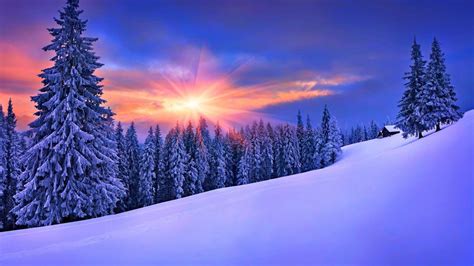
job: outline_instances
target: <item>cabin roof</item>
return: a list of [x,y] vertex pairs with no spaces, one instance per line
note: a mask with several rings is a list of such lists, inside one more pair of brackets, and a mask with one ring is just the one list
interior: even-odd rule
[[385,125],[384,128],[389,132],[394,133],[402,131],[395,126],[396,125]]

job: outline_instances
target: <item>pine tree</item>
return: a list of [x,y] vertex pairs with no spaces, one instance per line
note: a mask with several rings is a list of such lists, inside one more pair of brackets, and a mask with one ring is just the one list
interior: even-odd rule
[[25,169],[20,178],[25,184],[24,188],[15,196],[18,203],[13,210],[18,217],[17,224],[31,226],[46,225],[79,218],[101,216],[112,212],[117,202],[124,192],[124,188],[114,172],[115,163],[113,153],[108,144],[104,146],[104,141],[109,135],[104,130],[109,118],[112,114],[109,109],[103,107],[102,89],[99,83],[102,79],[94,75],[94,71],[101,66],[97,57],[92,50],[92,43],[98,39],[80,36],[85,31],[86,21],[79,19],[78,0],[68,0],[66,7],[60,13],[60,18],[55,20],[60,27],[48,29],[53,38],[52,44],[45,47],[44,51],[52,51],[56,53],[52,59],[54,66],[44,70],[40,76],[43,80],[44,87],[32,99],[36,104],[38,118],[30,124],[34,144],[24,155]]
[[273,153],[272,140],[268,131],[263,121],[264,120],[260,120],[258,127],[257,134],[259,136],[262,165],[262,179],[267,180],[271,178],[273,173],[273,159],[274,155]]
[[164,154],[164,161],[166,180],[163,193],[164,193],[164,199],[168,200],[181,198],[184,194],[183,186],[185,175],[185,168],[187,156],[184,146],[182,128],[178,125],[167,134],[165,141]]
[[209,178],[210,182],[209,189],[214,189],[221,188],[225,187],[225,184],[227,177],[226,165],[224,149],[224,139],[222,129],[217,122],[215,130],[215,134],[212,145],[211,160],[211,173]]
[[301,145],[302,145],[301,151],[302,163],[301,168],[302,166],[302,171],[307,171],[312,170],[318,168],[318,164],[316,159],[315,161],[315,157],[317,157],[316,142],[315,138],[316,138],[315,134],[313,130],[309,116],[307,116],[306,127],[304,134],[304,139]]
[[197,150],[196,163],[198,167],[198,183],[196,187],[197,193],[209,190],[210,179],[208,180],[210,176],[210,166],[211,160],[210,156],[211,139],[206,120],[202,117],[200,117],[196,131],[196,148]]
[[139,201],[139,180],[140,158],[141,153],[136,131],[133,121],[130,126],[127,130],[125,137],[126,155],[126,167],[128,171],[127,176],[128,183],[127,186],[128,187],[127,208],[129,210],[137,208],[140,206]]
[[424,120],[429,128],[436,127],[436,131],[439,131],[442,123],[451,123],[461,118],[461,114],[459,112],[459,108],[456,104],[456,95],[454,91],[454,87],[451,85],[450,76],[446,72],[446,67],[444,61],[444,55],[441,50],[439,43],[436,38],[433,40],[431,52],[426,74],[427,83],[426,84],[426,88],[423,92],[422,96],[426,105],[422,106],[421,114],[425,114]]
[[15,205],[14,196],[17,191],[17,181],[19,174],[19,167],[18,160],[19,162],[18,145],[18,139],[16,129],[16,117],[13,111],[13,107],[11,98],[8,103],[7,113],[3,123],[5,137],[3,142],[4,148],[4,158],[5,162],[4,167],[4,181],[3,183],[4,187],[2,201],[3,209],[2,222],[4,229],[8,230],[14,228],[16,217],[11,211]]
[[126,193],[120,200],[117,204],[117,212],[122,212],[127,210],[127,205],[126,200],[129,193],[129,189],[128,184],[129,184],[128,175],[127,155],[126,150],[126,144],[122,126],[120,122],[118,122],[115,132],[116,151],[117,159],[116,163],[117,165],[117,177],[121,182],[124,186]]
[[258,134],[258,125],[256,121],[253,121],[251,129],[249,129],[247,134],[250,139],[251,158],[250,167],[251,171],[250,172],[250,182],[257,182],[262,180],[263,172],[262,148],[261,145],[260,137]]
[[155,160],[155,167],[154,165],[155,172],[154,189],[155,193],[154,198],[154,202],[157,203],[161,201],[161,194],[160,196],[161,186],[164,185],[165,180],[164,171],[163,157],[164,159],[163,150],[163,141],[161,135],[161,131],[159,125],[156,125],[154,134],[154,142],[155,152],[154,156]]
[[155,170],[155,157],[154,159],[156,149],[155,148],[153,129],[150,127],[147,137],[144,144],[144,149],[141,156],[140,169],[139,182],[138,186],[139,202],[139,206],[148,206],[154,203],[154,198],[155,194],[154,190]]
[[228,156],[228,163],[226,164],[229,171],[229,174],[227,180],[227,186],[232,186],[237,185],[237,176],[238,176],[240,160],[244,152],[244,140],[243,135],[235,130],[231,130],[228,135],[229,142],[228,147],[230,151],[225,154]]
[[203,131],[198,128],[196,131],[195,139],[196,143],[196,151],[195,158],[197,169],[198,177],[196,181],[196,193],[200,193],[204,191],[204,183],[209,173],[209,164],[210,156],[202,134]]
[[5,129],[6,127],[5,122],[5,118],[2,105],[0,105],[0,230],[3,230],[4,226],[3,223],[6,218],[6,214],[7,214],[5,206],[4,199],[6,183],[5,177],[6,159],[6,153],[5,148],[6,136]]
[[369,134],[371,139],[377,138],[379,131],[379,130],[378,126],[375,121],[372,120],[369,127],[369,132],[370,132]]
[[422,132],[427,129],[428,129],[422,118],[422,112],[421,108],[425,104],[421,96],[426,85],[425,68],[425,61],[423,60],[419,43],[418,45],[415,39],[412,46],[411,56],[412,64],[410,67],[411,71],[407,73],[404,78],[407,82],[405,85],[406,89],[398,105],[400,109],[397,118],[397,127],[401,129],[405,138],[410,135],[416,135],[420,138],[423,137]]
[[321,166],[324,167],[334,163],[340,154],[341,152],[342,140],[339,128],[338,127],[336,119],[330,115],[328,108],[325,106],[322,119],[321,126],[320,136],[321,140],[320,148],[321,160]]
[[236,185],[242,185],[250,183],[251,165],[252,155],[250,133],[248,127],[244,134],[243,132],[242,134],[243,140],[243,153],[240,159],[238,167],[238,171],[237,176]]
[[336,119],[332,116],[329,123],[329,133],[328,137],[327,142],[323,144],[323,147],[321,153],[322,155],[323,165],[327,166],[335,163],[340,154],[341,154],[342,140],[339,128]]
[[298,110],[297,119],[297,123],[296,132],[299,146],[300,150],[299,149],[300,157],[300,163],[302,166],[303,162],[303,158],[302,154],[304,145],[305,137],[305,132],[304,125],[302,117],[301,112],[302,111]]
[[195,161],[196,151],[196,146],[195,135],[193,127],[190,121],[183,134],[183,140],[187,156],[185,170],[185,177],[183,185],[184,196],[188,196],[196,194],[196,185],[198,181],[198,173],[197,166]]
[[277,141],[277,176],[285,176],[295,174],[300,172],[301,168],[299,154],[299,148],[298,139],[296,134],[296,130],[288,124],[276,127]]

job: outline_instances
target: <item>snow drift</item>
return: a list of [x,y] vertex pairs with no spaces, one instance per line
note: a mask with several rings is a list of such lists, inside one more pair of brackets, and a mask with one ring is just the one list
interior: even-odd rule
[[343,158],[334,165],[324,169],[248,185],[222,189],[121,214],[85,221],[39,228],[0,233],[0,265],[36,264],[41,265],[103,264],[155,264],[293,264],[340,263],[440,264],[473,263],[473,237],[473,178],[474,172],[473,135],[474,110],[457,123],[420,140],[403,138],[399,135],[383,139],[377,139],[345,147]]

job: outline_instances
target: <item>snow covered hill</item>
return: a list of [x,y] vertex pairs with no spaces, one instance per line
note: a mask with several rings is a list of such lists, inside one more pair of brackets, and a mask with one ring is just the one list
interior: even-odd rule
[[324,169],[249,185],[218,190],[121,214],[86,221],[19,231],[0,233],[0,265],[36,264],[41,265],[98,264],[102,265],[181,264],[290,264],[343,263],[438,264],[473,263],[474,241],[473,201],[474,179],[474,111],[470,111],[456,124],[420,140],[412,139],[405,140],[399,135],[383,139],[378,139],[345,147],[343,158],[334,165]]

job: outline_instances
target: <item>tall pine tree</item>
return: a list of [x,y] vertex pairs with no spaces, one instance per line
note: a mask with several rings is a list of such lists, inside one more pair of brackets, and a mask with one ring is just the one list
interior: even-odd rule
[[456,104],[456,94],[450,80],[449,74],[447,74],[444,59],[444,55],[441,50],[439,43],[435,37],[432,43],[430,58],[426,73],[426,88],[421,96],[425,98],[426,105],[422,106],[422,111],[425,115],[424,119],[427,123],[427,127],[431,128],[436,127],[436,131],[439,131],[441,124],[454,122],[461,118],[461,113],[459,112],[459,108]]
[[155,151],[155,147],[153,129],[150,127],[147,137],[144,144],[144,149],[141,156],[140,169],[138,188],[139,200],[139,206],[148,206],[154,203],[154,190],[155,170],[155,157],[154,159]]
[[405,84],[406,89],[398,105],[400,109],[397,118],[397,127],[401,129],[405,138],[410,135],[417,135],[420,139],[424,130],[428,129],[423,120],[423,114],[421,109],[423,106],[422,97],[421,97],[426,85],[425,68],[425,62],[422,57],[420,46],[415,39],[412,46],[411,56],[412,64],[410,67],[410,72],[407,72],[404,78],[407,82]]
[[128,193],[126,201],[128,210],[134,209],[139,207],[139,180],[140,158],[141,153],[136,131],[133,121],[127,131],[125,136],[126,156],[127,177],[128,183],[127,185],[128,189]]
[[40,76],[43,80],[44,87],[32,99],[36,104],[38,118],[30,124],[34,144],[24,155],[25,169],[21,178],[26,186],[16,195],[17,204],[13,210],[18,217],[17,224],[32,226],[47,225],[67,220],[104,215],[112,212],[117,202],[124,192],[123,186],[113,170],[115,164],[113,155],[109,148],[103,146],[103,140],[109,135],[104,130],[104,125],[112,114],[109,109],[103,107],[102,88],[99,83],[102,79],[94,75],[95,70],[101,66],[97,57],[92,50],[92,43],[98,39],[81,36],[86,29],[86,22],[78,17],[83,12],[78,9],[78,0],[68,0],[66,7],[60,13],[60,18],[55,20],[60,27],[48,29],[53,38],[52,43],[44,48],[45,51],[52,51],[56,54],[52,59],[54,66],[44,70]]
[[161,131],[159,125],[156,125],[154,135],[154,140],[155,154],[154,152],[155,165],[154,169],[155,169],[154,191],[155,193],[154,198],[154,202],[157,203],[161,201],[161,194],[160,196],[161,186],[164,185],[165,180],[164,169],[163,157],[164,159],[163,150],[163,140],[161,135]]

